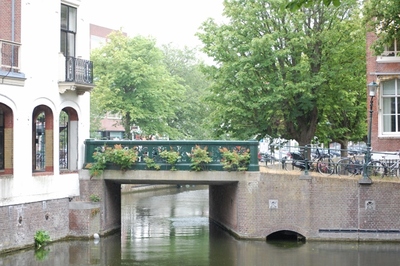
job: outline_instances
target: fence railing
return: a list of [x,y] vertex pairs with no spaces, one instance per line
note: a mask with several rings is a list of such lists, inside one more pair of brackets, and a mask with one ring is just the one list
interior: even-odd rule
[[337,174],[338,175],[362,175],[364,170],[368,170],[367,175],[373,175],[377,177],[394,176],[400,177],[400,161],[399,152],[371,151],[371,161],[365,162],[366,149],[350,149],[346,150],[340,149],[329,149],[308,145],[304,147],[290,147],[286,146],[273,152],[269,152],[260,155],[260,165],[265,165],[269,168],[273,169],[305,171],[315,171],[327,175]]
[[93,65],[92,61],[68,56],[67,58],[66,56],[66,68],[65,81],[70,82],[74,82],[82,84],[93,84]]
[[197,146],[199,146],[203,149],[206,147],[212,160],[207,166],[207,170],[212,171],[224,171],[221,159],[222,158],[220,149],[225,148],[231,150],[240,148],[242,150],[248,150],[250,157],[250,162],[246,171],[259,171],[258,148],[258,141],[254,140],[244,141],[219,141],[197,140],[139,140],[135,141],[125,140],[99,140],[87,139],[85,142],[85,165],[94,162],[93,154],[95,151],[102,150],[104,146],[111,147],[119,144],[128,149],[135,148],[138,153],[138,160],[132,168],[132,170],[147,170],[146,164],[143,159],[146,157],[150,157],[160,166],[160,170],[169,169],[167,163],[159,155],[161,151],[168,150],[173,150],[179,152],[180,158],[175,166],[176,170],[191,171],[191,162],[190,155],[192,150]]

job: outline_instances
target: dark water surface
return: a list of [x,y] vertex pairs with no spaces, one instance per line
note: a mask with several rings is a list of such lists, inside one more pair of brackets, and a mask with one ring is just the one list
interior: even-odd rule
[[208,187],[184,187],[126,194],[122,195],[122,224],[121,233],[102,238],[97,242],[92,240],[59,242],[48,245],[45,251],[38,253],[31,249],[0,256],[0,265],[133,265],[233,265],[306,265],[341,266],[346,265],[353,266],[358,265],[369,266],[400,265],[400,243],[367,243],[345,242],[308,242],[304,244],[287,242],[243,241],[235,238],[208,221]]

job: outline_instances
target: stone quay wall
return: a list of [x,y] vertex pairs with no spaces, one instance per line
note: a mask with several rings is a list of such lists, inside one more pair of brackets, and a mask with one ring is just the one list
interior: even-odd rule
[[272,172],[248,173],[243,181],[235,184],[221,186],[217,185],[210,185],[210,218],[230,231],[239,238],[252,239],[265,239],[270,234],[280,231],[293,231],[303,236],[308,240],[395,241],[400,241],[400,183],[392,180],[374,180],[373,185],[362,185],[358,183],[360,176],[345,178],[322,176],[318,174],[310,173],[309,179],[300,179],[300,172]]
[[[121,228],[121,186],[109,181],[94,179],[91,181],[87,171],[82,171],[79,182],[80,194],[78,197],[54,199],[4,206],[0,206],[0,253],[6,252],[33,246],[35,233],[40,230],[47,231],[52,241],[70,238],[92,238],[95,233],[105,235]],[[100,202],[91,202],[90,195],[99,196]]]
[[22,248],[34,245],[34,236],[37,230],[42,230],[47,231],[52,240],[57,240],[66,237],[69,233],[69,222],[67,218],[69,213],[69,201],[67,197],[62,199],[47,200],[43,201],[27,203],[0,207],[0,252],[15,249]]

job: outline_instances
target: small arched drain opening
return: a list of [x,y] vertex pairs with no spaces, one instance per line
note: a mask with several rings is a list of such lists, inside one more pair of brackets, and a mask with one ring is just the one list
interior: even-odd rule
[[271,234],[266,237],[266,241],[268,242],[273,241],[289,241],[305,243],[306,239],[304,236],[296,232],[288,230],[281,230],[283,231],[278,231]]

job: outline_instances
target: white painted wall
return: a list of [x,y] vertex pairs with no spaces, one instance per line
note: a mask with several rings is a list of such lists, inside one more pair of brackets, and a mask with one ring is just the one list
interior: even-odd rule
[[[21,72],[26,75],[25,87],[0,84],[0,101],[8,106],[13,110],[14,118],[14,151],[13,155],[14,165],[14,175],[10,177],[0,176],[0,206],[74,196],[79,195],[79,173],[59,174],[58,156],[59,148],[59,114],[64,107],[72,107],[77,111],[79,122],[72,125],[72,129],[78,132],[76,141],[79,145],[68,152],[78,153],[78,159],[75,164],[79,170],[82,166],[84,161],[84,140],[89,138],[90,106],[90,94],[78,95],[74,92],[59,93],[58,87],[59,71],[63,71],[59,68],[60,30],[60,11],[61,1],[51,0],[22,0],[21,32]],[[41,104],[46,105],[52,110],[54,117],[54,141],[53,145],[54,175],[46,176],[33,176],[31,167],[32,157],[32,113],[34,108]],[[86,59],[90,59],[89,46],[89,23],[85,18],[85,14],[79,10],[80,0],[71,0],[63,2],[78,7],[78,15],[77,46],[76,55]]]

